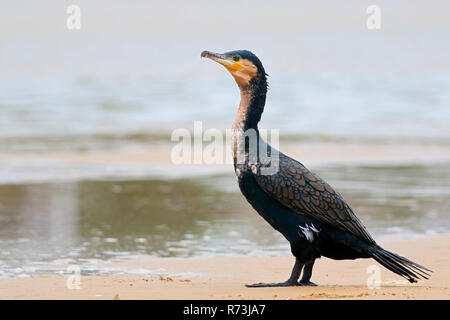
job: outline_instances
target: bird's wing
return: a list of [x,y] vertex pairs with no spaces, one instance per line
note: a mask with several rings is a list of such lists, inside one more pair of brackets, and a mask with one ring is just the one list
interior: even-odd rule
[[334,191],[329,184],[310,171],[300,163],[279,152],[279,169],[277,173],[270,175],[254,174],[256,180],[259,186],[271,197],[276,200],[284,206],[299,214],[313,218],[325,224],[327,224],[348,232],[370,243],[376,243],[373,239],[364,226],[340,194]]

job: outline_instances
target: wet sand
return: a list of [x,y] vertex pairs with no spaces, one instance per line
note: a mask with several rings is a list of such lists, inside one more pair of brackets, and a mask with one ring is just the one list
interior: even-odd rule
[[[329,164],[351,164],[355,163],[374,164],[396,164],[450,162],[450,146],[445,144],[427,144],[377,143],[302,143],[282,142],[279,148],[282,152],[300,160],[314,165]],[[138,165],[150,165],[173,164],[171,157],[171,152],[176,143],[168,144],[151,145],[147,148],[139,148],[135,150],[111,151],[97,151],[75,152],[65,151],[53,152],[49,151],[43,152],[25,152],[1,153],[0,161],[14,162],[27,160],[40,161],[56,161],[67,164],[92,164],[111,165],[115,164]],[[231,158],[227,160],[225,156],[229,150],[225,148],[223,152],[224,158],[215,162],[212,166],[223,165],[228,167],[233,164]],[[202,163],[202,167],[208,164]]]
[[[61,275],[40,275],[29,278],[0,279],[0,299],[176,299],[450,299],[450,234],[404,240],[392,239],[385,239],[379,243],[386,249],[393,251],[427,267],[434,270],[431,279],[412,284],[382,267],[371,259],[336,261],[325,258],[318,260],[311,280],[320,286],[314,287],[257,288],[245,288],[245,283],[283,281],[287,278],[293,263],[293,258],[289,256],[275,257],[252,257],[248,256],[193,258],[157,258],[142,256],[132,260],[105,264],[105,266],[116,266],[162,270],[169,273],[192,272],[199,276],[173,277],[148,277],[130,274],[108,276],[86,277],[82,275],[80,289],[69,290],[66,285],[69,276]],[[370,265],[380,266],[380,287],[371,289],[367,285],[368,279],[372,274],[366,273]]]

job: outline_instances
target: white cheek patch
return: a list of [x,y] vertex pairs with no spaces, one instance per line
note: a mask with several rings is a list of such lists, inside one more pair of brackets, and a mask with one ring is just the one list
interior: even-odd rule
[[315,233],[317,235],[319,234],[319,230],[311,223],[311,225],[305,224],[305,227],[303,227],[299,225],[299,229],[300,229],[298,232],[300,236],[302,232],[308,242],[312,243],[314,241],[314,237]]
[[238,85],[243,86],[247,85],[251,79],[251,76],[241,69],[242,70],[233,73],[232,71],[232,74],[238,84]]
[[257,74],[257,67],[251,62],[247,60],[243,59],[241,59],[241,63],[242,67],[238,70],[234,71],[230,71],[232,75],[235,79],[238,84],[238,85],[243,86],[247,85],[251,79],[255,77]]

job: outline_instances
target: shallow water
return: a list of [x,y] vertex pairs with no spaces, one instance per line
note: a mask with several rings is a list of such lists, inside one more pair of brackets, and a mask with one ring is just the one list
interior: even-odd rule
[[[116,273],[125,271],[105,269],[101,261],[127,258],[139,254],[167,257],[185,257],[203,255],[270,254],[289,254],[288,243],[254,212],[239,193],[231,167],[178,166],[120,162],[120,154],[135,151],[157,152],[155,146],[166,146],[170,151],[170,131],[180,127],[192,130],[193,120],[202,120],[205,128],[227,129],[234,113],[239,96],[226,93],[236,89],[229,79],[206,81],[193,78],[186,82],[165,80],[150,81],[143,78],[135,81],[110,80],[106,81],[64,79],[1,83],[7,90],[2,93],[0,113],[0,164],[0,276],[27,276],[38,273],[65,272],[58,265],[77,264],[88,274]],[[282,142],[312,142],[318,147],[330,144],[336,147],[350,143],[370,145],[397,143],[416,146],[433,145],[447,148],[450,143],[447,79],[435,76],[432,80],[396,78],[389,83],[357,77],[349,78],[294,78],[273,84],[261,127],[280,129]],[[450,174],[448,162],[399,165],[390,164],[388,154],[383,165],[324,165],[314,168],[344,195],[372,233],[381,236],[395,233],[419,235],[449,232]],[[89,152],[107,152],[115,158],[109,164],[93,161],[60,161]],[[148,272],[141,269],[127,272]],[[212,94],[203,95],[205,89]],[[431,102],[434,109],[426,107]]]
[[[124,153],[136,151],[155,152],[157,146],[164,146],[170,151],[170,132],[177,127],[192,130],[194,120],[202,120],[205,128],[227,129],[233,117],[239,97],[229,78],[205,80],[191,77],[185,81],[136,79],[132,80],[47,79],[3,82],[0,97],[0,276],[25,276],[44,272],[63,272],[47,269],[48,265],[77,264],[90,274],[115,273],[122,270],[107,270],[98,262],[144,254],[166,257],[186,257],[198,255],[273,254],[289,254],[288,243],[254,212],[239,193],[231,167],[173,166],[169,163],[163,164],[130,163],[118,161]],[[282,142],[307,142],[316,146],[355,144],[356,153],[361,142],[369,149],[371,144],[410,144],[416,147],[435,145],[446,149],[450,143],[448,78],[434,75],[427,78],[392,78],[389,82],[341,75],[340,77],[296,77],[273,83],[261,127],[280,129]],[[448,161],[417,163],[412,158],[408,165],[391,164],[387,154],[384,165],[323,165],[314,169],[342,193],[374,235],[403,234],[419,235],[449,232],[450,171]],[[73,157],[91,152],[105,152],[115,158],[109,163],[90,161],[70,161]]]
[[[0,256],[1,276],[22,276],[43,272],[53,272],[39,267],[54,265],[76,264],[94,274],[109,272],[103,268],[92,266],[93,261],[113,260],[141,254],[165,257],[184,257],[204,255],[269,254],[289,254],[288,243],[252,210],[240,194],[234,176],[230,174],[182,179],[154,180],[85,181],[53,183],[2,185],[0,191],[1,226],[0,231]],[[377,237],[390,234],[432,234],[450,231],[450,173],[446,169],[448,164],[424,166],[419,165],[382,167],[378,166],[336,167],[324,167],[316,170],[342,193],[371,232]]]

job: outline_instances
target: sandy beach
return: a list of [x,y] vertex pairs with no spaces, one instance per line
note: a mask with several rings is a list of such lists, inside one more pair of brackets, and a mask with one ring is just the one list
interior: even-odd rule
[[[155,258],[147,256],[136,257],[136,259],[104,264],[108,266],[135,267],[164,270],[169,273],[191,273],[197,275],[190,277],[145,277],[141,275],[127,274],[108,276],[85,277],[82,270],[80,289],[68,289],[66,285],[69,276],[63,275],[41,275],[25,278],[0,278],[0,299],[7,299],[184,299],[346,299],[450,299],[450,270],[449,266],[450,234],[404,240],[387,238],[379,243],[387,249],[405,256],[435,271],[429,280],[422,280],[415,284],[411,284],[377,264],[373,259],[367,259],[338,261],[322,258],[316,262],[312,280],[319,285],[314,287],[261,288],[245,288],[244,283],[282,281],[288,276],[294,259],[290,256],[274,257],[256,257],[248,256],[193,258]],[[369,276],[368,269],[371,265],[380,266],[380,284],[379,288],[369,288],[367,284]]]
[[[353,143],[349,142],[343,143],[322,143],[318,144],[302,142],[284,142],[279,144],[281,151],[293,157],[300,158],[306,163],[315,165],[332,164],[353,164],[357,163],[370,164],[397,164],[449,162],[450,158],[450,146],[445,144],[428,145],[409,143]],[[87,165],[91,164],[106,165],[173,165],[170,152],[177,143],[152,145],[142,149],[121,151],[98,151],[76,152],[66,151],[52,152],[48,151],[39,153],[30,152],[2,153],[0,159],[6,163],[13,163],[31,159],[36,162],[55,161],[68,165]],[[229,170],[232,162],[230,157],[229,164],[225,156],[229,150],[227,145],[223,151],[224,157],[215,160],[214,166],[223,165]],[[209,166],[205,162],[201,166]]]

